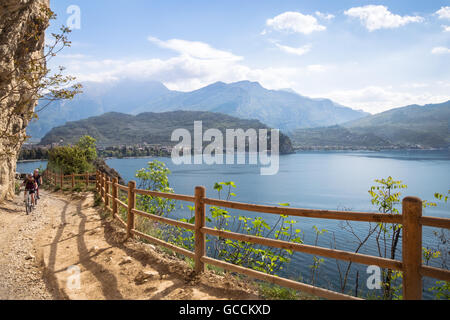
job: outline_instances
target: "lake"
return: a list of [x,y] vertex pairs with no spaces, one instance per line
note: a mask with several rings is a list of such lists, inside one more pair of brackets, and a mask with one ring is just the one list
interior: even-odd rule
[[[208,197],[218,197],[213,188],[215,182],[232,181],[238,186],[234,191],[237,195],[232,200],[257,204],[276,205],[280,203],[289,203],[291,207],[323,209],[333,210],[340,209],[356,211],[377,211],[371,204],[368,191],[376,179],[392,176],[395,180],[400,180],[409,187],[402,191],[402,195],[409,195],[432,201],[436,192],[446,194],[450,187],[450,151],[433,151],[413,150],[411,151],[354,152],[304,152],[280,156],[280,168],[278,174],[271,176],[261,176],[259,167],[255,165],[174,165],[170,158],[150,158],[108,159],[107,164],[117,170],[125,180],[133,180],[136,170],[146,167],[147,163],[154,159],[165,162],[172,172],[169,180],[176,193],[194,195],[194,186],[206,186]],[[336,247],[343,250],[354,250],[357,244],[353,235],[342,230],[341,223],[332,220],[318,219],[295,218],[298,222],[296,226],[303,231],[305,244],[314,244],[313,226],[329,231],[319,238],[319,246],[330,247],[335,235]],[[285,276],[297,279],[301,276],[305,281],[309,281],[312,256],[295,254],[290,265],[281,273]],[[335,260],[326,258],[320,269],[320,277],[318,283],[322,286],[336,289],[339,285]],[[438,203],[437,207],[426,208],[422,214],[426,215],[450,218],[450,204]],[[358,269],[361,290],[364,290],[367,277],[366,266],[355,265],[349,277],[352,284]],[[423,237],[423,245],[435,248],[438,243],[432,228],[424,228]],[[45,162],[18,164],[18,172],[30,172],[41,165],[45,166]],[[368,223],[354,223],[355,233],[361,237],[367,233]],[[377,254],[375,243],[369,243],[359,253]],[[268,214],[263,216],[269,224],[274,223],[278,216]],[[235,211],[232,213],[256,217],[262,214]],[[178,217],[186,216],[182,209],[174,215]],[[431,264],[439,267],[439,259]],[[429,292],[424,292],[424,297],[430,297]],[[396,257],[401,257],[400,249]],[[427,279],[426,284],[431,284]]]

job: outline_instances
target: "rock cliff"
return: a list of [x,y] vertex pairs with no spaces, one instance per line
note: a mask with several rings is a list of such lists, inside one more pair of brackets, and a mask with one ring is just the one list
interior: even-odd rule
[[16,165],[16,160],[21,147],[26,139],[26,128],[34,114],[34,109],[37,103],[33,88],[40,79],[38,69],[44,65],[44,44],[45,30],[48,26],[48,16],[46,11],[49,7],[49,0],[1,0],[0,5],[0,202],[13,196]]

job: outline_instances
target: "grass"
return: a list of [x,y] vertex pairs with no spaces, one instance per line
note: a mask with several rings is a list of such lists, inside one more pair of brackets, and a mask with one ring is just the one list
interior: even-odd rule
[[102,200],[101,196],[97,191],[94,195],[94,207],[98,207],[102,204]]
[[258,289],[260,294],[264,299],[273,300],[297,300],[301,299],[299,294],[296,290],[288,288],[282,287],[264,282],[260,282],[262,283],[258,283]]
[[273,284],[262,281],[254,281],[257,286],[261,297],[267,300],[318,300],[319,298],[299,291],[289,288],[283,287]]
[[85,184],[77,183],[72,190],[74,192],[81,193],[79,192],[87,191]]
[[15,194],[18,195],[20,194],[21,183],[19,181],[15,181]]
[[206,264],[207,271],[208,270],[209,270],[215,273],[216,274],[220,275],[224,275],[226,271],[226,270],[220,267],[214,266],[215,265]]

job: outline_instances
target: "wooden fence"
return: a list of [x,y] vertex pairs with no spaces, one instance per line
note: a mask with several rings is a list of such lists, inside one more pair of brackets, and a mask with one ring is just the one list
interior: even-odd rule
[[97,183],[97,173],[93,173],[73,174],[65,175],[61,172],[58,174],[48,170],[45,170],[43,176],[43,178],[53,185],[58,186],[62,189],[66,186],[73,188],[78,184],[81,184],[88,188],[92,184]]
[[[268,282],[298,290],[320,297],[330,299],[360,299],[355,297],[299,282],[271,275],[211,258],[206,255],[206,235],[241,241],[335,259],[368,265],[374,265],[384,268],[401,271],[403,275],[403,299],[410,300],[422,300],[422,276],[450,281],[450,271],[428,266],[422,265],[422,227],[426,226],[450,229],[450,219],[422,216],[422,201],[415,197],[407,197],[402,200],[402,214],[391,214],[305,209],[257,205],[207,198],[204,187],[195,187],[195,196],[165,193],[136,189],[136,181],[130,181],[127,186],[119,185],[117,178],[112,180],[102,172],[96,171],[96,190],[101,196],[106,208],[111,211],[113,215],[127,229],[127,237],[137,236],[151,242],[168,248],[193,259],[195,264],[195,272],[200,273],[205,271],[205,264],[217,266],[230,271],[239,273]],[[206,227],[206,205],[210,205],[240,210],[281,215],[312,218],[402,224],[402,261],[345,251],[289,242],[220,230]],[[137,210],[135,206],[136,195],[146,195],[195,203],[195,224],[183,222]],[[183,228],[194,231],[195,237],[195,248],[194,252],[179,247],[136,230],[134,222],[136,215],[166,224]],[[123,221],[118,214],[119,205],[127,210],[127,221]],[[127,193],[127,204],[119,199],[119,189]],[[53,181],[59,181],[63,184],[61,177],[51,173],[46,177]]]

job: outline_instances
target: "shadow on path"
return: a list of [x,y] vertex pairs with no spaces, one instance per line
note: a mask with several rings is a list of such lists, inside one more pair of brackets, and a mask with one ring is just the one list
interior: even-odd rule
[[80,262],[86,269],[90,271],[93,276],[96,277],[100,284],[101,284],[103,296],[108,300],[119,300],[124,299],[118,288],[117,280],[115,276],[101,265],[92,260],[92,258],[89,253],[84,236],[86,232],[86,223],[87,219],[86,215],[82,211],[82,201],[80,200],[77,205],[77,213],[81,219],[79,226],[77,241],[79,257],[80,257]]

